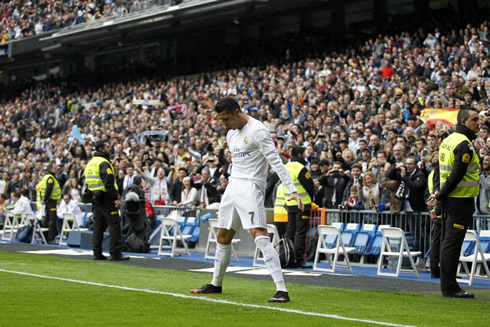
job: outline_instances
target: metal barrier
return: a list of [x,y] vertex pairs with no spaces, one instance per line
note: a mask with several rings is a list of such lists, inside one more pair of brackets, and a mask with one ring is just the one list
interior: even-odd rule
[[[422,251],[425,255],[430,246],[431,219],[428,212],[412,213],[400,212],[402,213],[377,212],[366,210],[358,210],[360,211],[349,210],[327,209],[320,208],[316,211],[323,210],[323,213],[310,216],[310,230],[307,241],[316,235],[314,232],[319,224],[331,224],[335,222],[340,222],[345,224],[350,223],[383,225],[390,225],[393,227],[398,227],[408,233],[411,233],[414,238],[414,249]],[[490,229],[490,215],[474,215],[473,221],[469,228],[477,231]]]
[[193,210],[189,208],[182,207],[176,206],[161,206],[157,205],[159,206],[153,206],[155,216],[168,216],[171,212],[176,210],[179,214],[180,215],[184,217],[199,217],[199,211],[201,210]]

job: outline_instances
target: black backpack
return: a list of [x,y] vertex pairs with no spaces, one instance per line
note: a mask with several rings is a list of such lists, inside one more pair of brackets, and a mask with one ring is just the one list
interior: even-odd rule
[[294,268],[296,264],[296,258],[294,249],[294,245],[290,239],[282,238],[277,242],[274,246],[277,252],[278,253],[282,268]]
[[134,233],[132,233],[132,234],[128,236],[126,240],[126,244],[129,248],[129,252],[142,253],[149,253],[150,251],[150,247],[148,242],[147,242],[143,239],[139,237]]

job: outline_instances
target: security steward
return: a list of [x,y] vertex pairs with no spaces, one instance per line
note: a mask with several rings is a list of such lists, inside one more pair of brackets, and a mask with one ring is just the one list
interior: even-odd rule
[[[429,207],[429,211],[432,225],[431,229],[430,264],[431,278],[440,278],[440,269],[439,265],[440,261],[440,253],[442,241],[442,210],[440,205],[433,207]],[[440,180],[438,151],[432,156],[431,171],[428,177],[428,190],[430,194],[434,193],[440,190]]]
[[49,228],[48,233],[47,241],[50,243],[55,244],[55,238],[58,234],[57,225],[57,205],[60,202],[62,195],[61,189],[58,181],[55,176],[56,171],[57,167],[55,163],[49,163],[46,167],[46,172],[43,177],[40,183],[41,184],[40,193],[42,204],[45,205],[45,216],[43,220],[43,226]]
[[122,255],[121,232],[121,221],[118,210],[121,205],[119,197],[118,188],[114,172],[114,168],[110,161],[111,147],[110,142],[101,140],[95,144],[95,151],[92,158],[87,165],[84,172],[85,179],[87,187],[91,194],[94,212],[94,218],[93,237],[92,241],[93,245],[94,260],[108,260],[102,253],[103,234],[106,227],[109,226],[110,242],[110,260],[117,261],[129,260],[129,257]]
[[279,183],[276,189],[276,195],[274,205],[274,224],[278,231],[280,238],[283,238],[286,234],[288,222],[288,212],[286,209],[286,197],[284,193],[284,189],[282,183]]
[[442,296],[454,298],[474,298],[474,294],[464,291],[457,282],[456,276],[459,258],[466,231],[472,222],[475,209],[475,198],[479,193],[479,159],[475,148],[472,142],[475,138],[480,126],[478,112],[470,109],[460,109],[457,118],[457,126],[455,132],[445,139],[441,145],[439,151],[440,191],[429,196],[428,205],[436,205],[442,202],[444,230],[440,264],[441,286]]
[[[289,173],[298,191],[298,193],[305,206],[304,211],[299,210],[297,200],[286,201],[286,208],[288,212],[288,221],[286,237],[292,241],[295,247],[296,263],[296,268],[312,268],[312,265],[307,265],[304,259],[306,247],[306,238],[309,227],[309,221],[310,213],[314,191],[314,183],[306,167],[306,162],[304,158],[305,149],[300,146],[294,146],[291,151],[291,159],[285,166]],[[287,198],[289,197],[284,186],[283,191]]]

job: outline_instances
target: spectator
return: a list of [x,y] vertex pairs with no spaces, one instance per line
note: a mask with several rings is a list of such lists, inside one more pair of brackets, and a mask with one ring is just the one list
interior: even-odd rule
[[187,176],[183,178],[183,187],[181,197],[182,201],[179,203],[177,203],[178,206],[182,206],[190,208],[194,208],[197,204],[198,198],[197,199],[198,193],[198,192],[196,188],[192,187],[191,180],[189,176]]
[[324,198],[321,206],[331,209],[338,209],[338,205],[342,205],[342,201],[343,193],[349,180],[349,178],[345,173],[340,162],[334,162],[333,167],[324,175],[320,179],[320,184],[324,187],[325,191]]

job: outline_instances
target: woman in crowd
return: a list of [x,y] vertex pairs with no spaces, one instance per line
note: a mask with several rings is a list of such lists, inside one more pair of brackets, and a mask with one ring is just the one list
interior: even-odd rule
[[82,202],[81,191],[82,187],[81,186],[78,182],[76,178],[70,178],[65,184],[64,188],[63,193],[66,194],[70,195],[73,199],[80,203]]
[[187,207],[192,207],[196,204],[197,200],[197,197],[198,193],[196,188],[192,187],[191,182],[190,176],[186,176],[183,180],[183,187],[181,195],[181,202],[177,205]]

